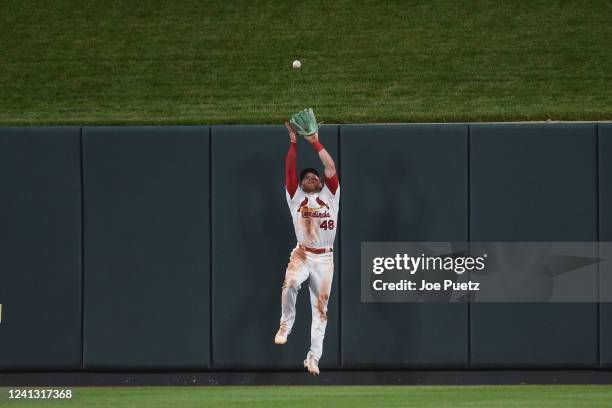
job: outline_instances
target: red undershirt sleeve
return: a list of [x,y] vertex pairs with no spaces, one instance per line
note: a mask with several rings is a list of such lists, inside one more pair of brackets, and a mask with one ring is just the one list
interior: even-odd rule
[[296,168],[297,154],[296,143],[291,143],[286,157],[285,168],[285,179],[286,189],[292,199],[297,190],[298,182]]
[[325,177],[325,183],[328,188],[331,192],[333,194],[335,194],[337,190],[339,183],[337,173],[335,175],[330,178]]

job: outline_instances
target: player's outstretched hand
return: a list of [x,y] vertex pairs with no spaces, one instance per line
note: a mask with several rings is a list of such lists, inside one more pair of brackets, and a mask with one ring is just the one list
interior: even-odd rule
[[297,137],[295,132],[288,122],[285,122],[285,126],[286,126],[289,132],[290,142],[292,143],[296,143],[297,141]]

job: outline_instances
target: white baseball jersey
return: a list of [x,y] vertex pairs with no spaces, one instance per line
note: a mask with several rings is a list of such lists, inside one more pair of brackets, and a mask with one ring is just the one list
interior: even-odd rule
[[313,248],[332,248],[334,243],[337,226],[340,194],[340,188],[339,184],[334,195],[325,184],[320,192],[308,194],[298,187],[292,199],[286,190],[286,195],[287,201],[291,214],[298,244]]

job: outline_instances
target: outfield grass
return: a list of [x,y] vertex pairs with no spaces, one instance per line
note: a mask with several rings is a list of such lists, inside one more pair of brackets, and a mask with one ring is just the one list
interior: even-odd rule
[[163,387],[79,388],[73,389],[74,399],[61,401],[6,401],[6,389],[1,390],[0,406],[42,406],[50,408],[72,406],[103,407],[203,407],[207,406],[222,407],[327,407],[341,408],[374,407],[437,407],[468,408],[525,407],[551,408],[578,407],[609,407],[612,400],[612,386],[571,386],[360,386],[258,387]]
[[[158,1],[52,1],[4,0],[0,12],[0,124],[179,124],[280,123],[296,110],[312,105],[322,120],[338,123],[380,122],[554,120],[611,120],[612,112],[612,2],[605,0],[563,1],[542,0],[537,2],[478,0],[463,3],[449,0],[412,2],[348,1],[293,3],[280,0],[247,2],[187,0],[178,2]],[[294,58],[302,60],[303,68],[297,72],[289,67]]]

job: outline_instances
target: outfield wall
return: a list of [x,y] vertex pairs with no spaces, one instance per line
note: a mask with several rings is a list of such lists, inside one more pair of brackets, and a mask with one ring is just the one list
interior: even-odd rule
[[[306,288],[300,292],[296,325],[286,347],[272,344],[280,315],[280,290],[289,253],[296,243],[284,195],[284,159],[289,141],[284,126],[178,126],[168,127],[0,127],[0,305],[0,370],[283,370],[299,368],[309,344],[310,308]],[[320,139],[336,160],[342,191],[339,232],[336,240],[335,269],[322,367],[339,369],[612,368],[612,305],[608,303],[360,303],[360,243],[366,241],[612,241],[612,123],[517,124],[324,125]],[[318,158],[306,143],[298,143],[298,167],[321,166]]]

